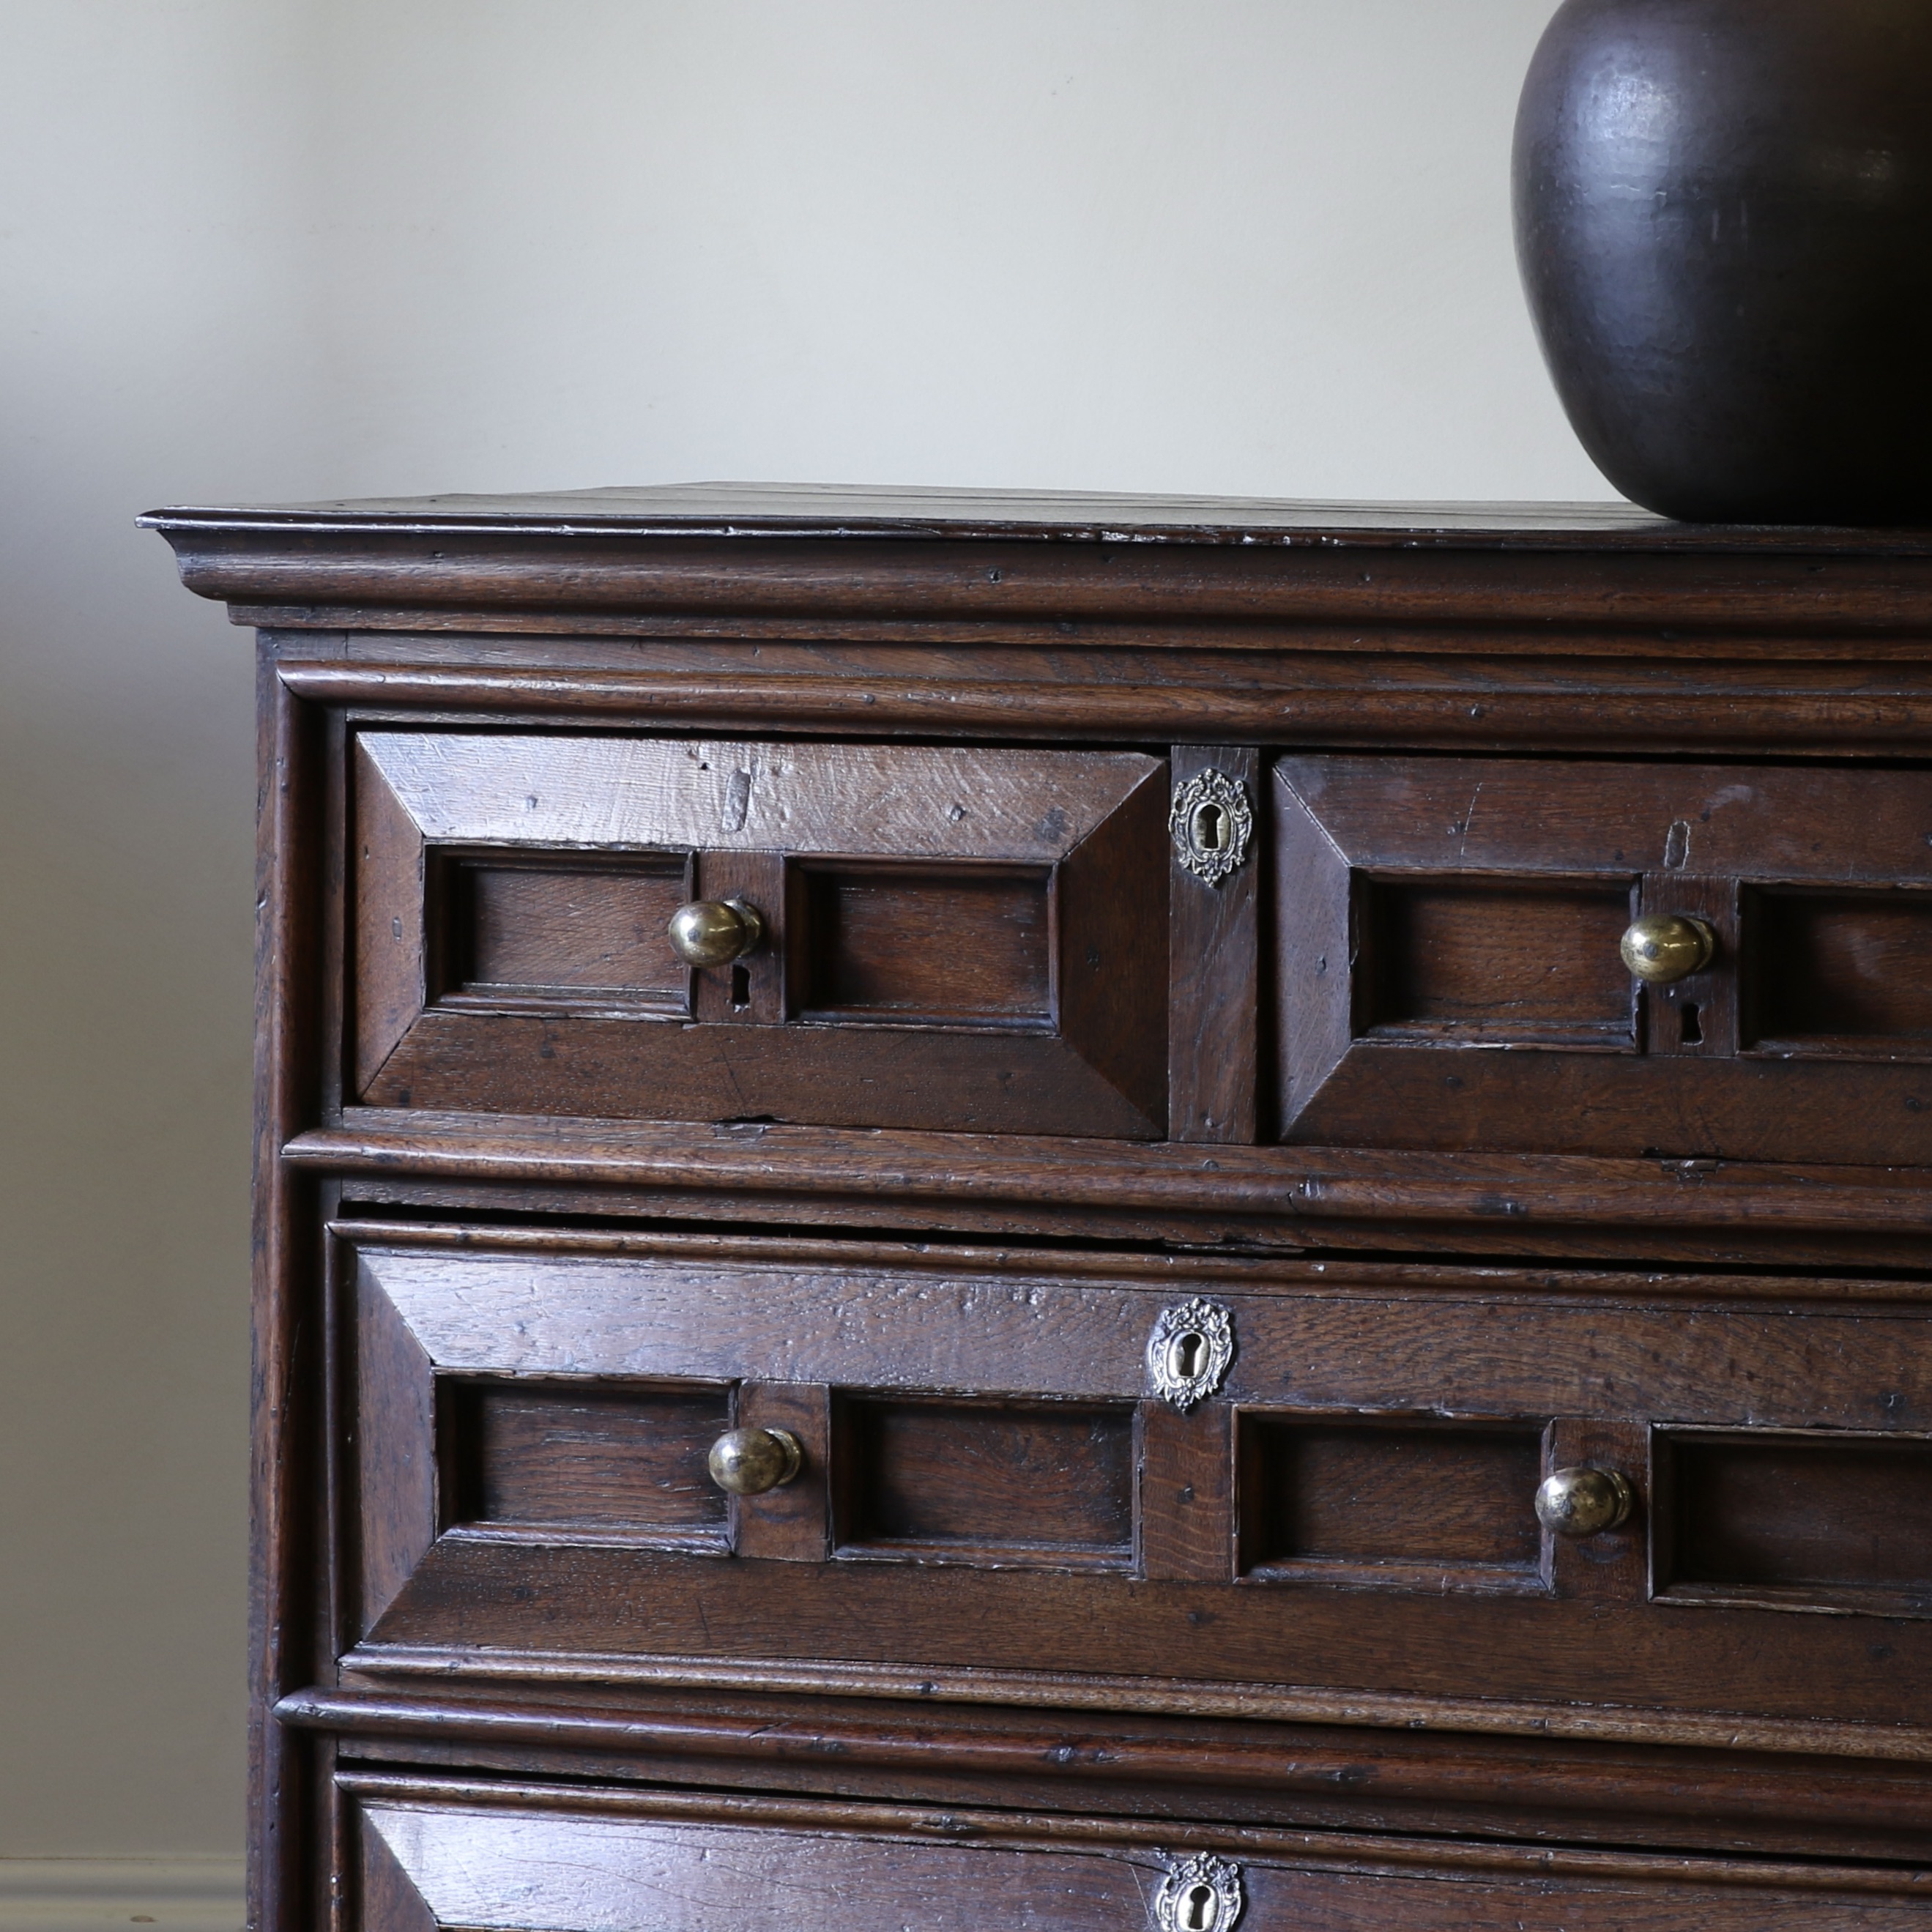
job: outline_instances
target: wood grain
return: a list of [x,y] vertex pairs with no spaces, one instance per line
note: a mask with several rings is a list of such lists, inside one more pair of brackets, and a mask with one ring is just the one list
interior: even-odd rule
[[1282,1581],[1328,1580],[1448,1590],[1483,1586],[1541,1589],[1542,1537],[1525,1499],[1533,1497],[1541,1475],[1542,1430],[1532,1424],[1489,1428],[1420,1421],[1392,1426],[1357,1420],[1255,1413],[1242,1417],[1240,1448],[1241,1567],[1248,1576]]
[[1766,1052],[1832,1052],[1864,1056],[1932,1058],[1932,894],[1900,891],[1845,893],[1763,890],[1752,894],[1746,922],[1754,1000],[1754,1046]]
[[[506,1807],[514,1810],[570,1810],[583,1815],[892,1835],[908,1841],[1037,1850],[1140,1850],[1146,1842],[1134,1823],[1039,1808],[1000,1812],[915,1804],[815,1801],[790,1795],[632,1790],[605,1782],[588,1783],[571,1792],[533,1779],[493,1780],[352,1766],[338,1774],[337,1788],[354,1803]],[[1592,1848],[1434,1842],[1408,1836],[1319,1833],[1210,1821],[1178,1821],[1164,1840],[1174,1852],[1214,1851],[1240,1859],[1305,1869],[1508,1877],[1530,1874],[1557,1880],[1668,1880],[1683,1875],[1685,1861]],[[1742,1890],[1804,1892],[1846,1898],[1916,1898],[1925,1891],[1928,1877],[1916,1861],[1886,1872],[1835,1859],[1822,1862],[1719,1858],[1696,1861],[1691,1868]]]
[[730,1426],[729,1390],[682,1384],[654,1388],[471,1381],[444,1391],[454,1412],[444,1422],[454,1479],[450,1520],[469,1528],[563,1529],[578,1536],[622,1534],[651,1541],[668,1536],[724,1550],[729,1546],[725,1498],[707,1479],[704,1462],[712,1443]]
[[[544,649],[562,654],[585,632],[647,638],[660,655],[680,633],[704,640],[712,653],[708,674],[623,664],[532,676],[525,668],[445,662],[421,610],[386,614],[408,638],[412,661],[327,664],[291,657],[279,670],[290,692],[310,702],[362,707],[403,721],[410,706],[457,719],[539,725],[566,717],[622,728],[827,731],[854,737],[970,733],[1015,741],[1162,742],[1216,728],[1245,739],[1354,747],[1694,755],[1915,758],[1932,724],[1932,679],[1869,641],[1852,664],[1798,662],[1774,640],[1722,640],[1738,664],[1702,658],[1690,668],[1646,635],[1580,636],[1551,658],[1546,630],[1514,638],[1485,632],[1488,657],[1471,652],[1460,636],[1379,632],[1366,658],[1358,633],[1232,628],[1198,640],[1202,649],[1176,663],[1148,633],[1090,639],[1070,658],[1059,626],[1030,626],[998,650],[973,626],[887,624],[844,677],[764,670],[766,658],[796,649],[812,658],[853,644],[850,622],[760,626],[673,618],[556,619],[505,613],[494,628],[514,634],[549,631]],[[365,627],[386,614],[361,610],[250,613],[262,621]],[[488,616],[466,612],[448,620],[464,636],[493,628]],[[382,640],[364,633],[354,640],[359,656]]]
[[[1636,514],[706,490],[162,516],[190,582],[263,623],[253,1919],[264,1931],[636,1924],[635,1834],[670,1915],[761,1926],[855,1846],[857,1910],[985,1923],[989,1898],[1050,1923],[1142,1923],[1153,1846],[1221,1845],[1251,1868],[1253,1924],[1886,1925],[1924,1918],[1932,1664],[1916,1498],[1929,1420],[1923,898],[1932,891],[1932,543],[1924,533],[1694,530]],[[1169,778],[1206,761],[1292,772],[1258,828],[1276,849],[1211,898],[1174,872],[1162,825]],[[651,1474],[704,1446],[645,1411],[730,1390],[736,1418],[800,1434],[799,1480],[730,1508]],[[650,865],[763,908],[775,941],[738,968],[680,976],[614,880]],[[1241,1343],[1227,1392],[1186,1418],[1150,1401],[1139,1361],[1152,1316],[1192,1293],[1226,1300]],[[1539,1552],[1513,1498],[1536,1470],[1586,1460],[1624,1468],[1640,1498],[1625,1528]],[[1719,933],[1710,969],[1634,1004],[1612,955],[1633,880],[1646,911],[1695,911]],[[347,1811],[435,1818],[475,1897],[430,1886]],[[491,1810],[567,1832],[531,1866],[476,1856]],[[830,1514],[856,1472],[872,1558],[832,1561]],[[1053,869],[1044,894],[971,914],[963,881]],[[840,1469],[833,1412],[872,1418],[872,1470]],[[794,979],[818,867],[827,971]],[[705,1554],[648,1515],[670,1495],[706,1512]]]
[[[1753,1160],[1915,1160],[1925,1082],[1916,1065],[1870,1063],[1802,1064],[1796,1037],[1777,1056],[1738,1058],[1744,988],[1808,956],[1803,936],[1740,923],[1739,892],[1756,882],[1908,882],[1932,878],[1932,794],[1914,775],[1863,772],[1300,758],[1277,765],[1276,808],[1283,850],[1281,1031],[1288,1138],[1298,1142]],[[1639,880],[1644,912],[1704,918],[1718,940],[1712,965],[1671,988],[1645,992],[1641,1028],[1631,1027],[1631,985],[1616,954],[1621,910]],[[1894,955],[1865,938],[1865,972]],[[1612,1060],[1592,1049],[1635,1044],[1638,1056]],[[1914,984],[1910,946],[1895,956],[1904,983]],[[1538,1049],[1502,1054],[1468,1053],[1469,1046]],[[1757,945],[1783,939],[1783,951],[1761,961]],[[1346,982],[1329,965],[1348,958]]]
[[734,1551],[747,1558],[805,1562],[823,1562],[828,1553],[831,1534],[827,1475],[832,1439],[829,1390],[824,1384],[746,1382],[736,1389],[735,1426],[788,1430],[800,1444],[803,1458],[799,1476],[792,1483],[757,1496],[734,1498]]
[[1242,1685],[1196,1677],[1148,1678],[966,1666],[903,1665],[821,1658],[806,1662],[771,1658],[603,1652],[585,1664],[529,1651],[364,1641],[340,1659],[344,1684],[393,1689],[433,1683],[494,1698],[532,1687],[570,1688],[593,1700],[640,1691],[905,1700],[915,1706],[1007,1706],[1022,1711],[1082,1712],[1137,1718],[1160,1717],[1384,1729],[1433,1735],[1554,1740],[1621,1748],[1771,1753],[1785,1765],[1807,1758],[1834,1765],[1932,1765],[1932,1728],[1916,1725],[1487,1698],[1274,1684]]
[[[1022,1926],[1070,1931],[1140,1923],[1168,1859],[1119,1828],[1039,1820],[994,1821],[784,1801],[695,1803],[612,1794],[381,1780],[355,1778],[364,1828],[381,1840],[442,1924],[510,1926],[500,1900],[518,1898],[517,1924],[615,1931],[639,1918],[681,1932],[758,1932],[774,1924],[808,1922],[836,1899],[841,1924],[900,1932],[908,1896],[920,1900],[920,1924],[938,1932],[983,1926],[989,1894]],[[1492,1853],[1484,1865],[1414,1846],[1269,1843],[1264,1834],[1183,1832],[1183,1847],[1215,1844],[1236,1854],[1258,1922],[1314,1928],[1395,1928],[1436,1932],[1447,1912],[1474,1931],[1641,1928],[1646,1932],[1774,1927],[1904,1928],[1921,1916],[1919,1875],[1904,1873],[1877,1883],[1844,1866],[1813,1870],[1605,1856],[1561,1862]]]
[[[374,1634],[380,1642],[516,1647],[531,1601],[561,1667],[626,1648],[632,1593],[649,1595],[652,1648],[683,1642],[698,1656],[842,1657],[980,1668],[999,1662],[990,1625],[1015,1632],[1008,1668],[1046,1668],[1055,1658],[1068,1671],[1163,1673],[1177,1641],[1198,1670],[1244,1682],[1310,1682],[1443,1697],[1474,1672],[1492,1694],[1790,1717],[1792,1695],[1852,1723],[1894,1721],[1914,1706],[1888,1668],[1862,1687],[1860,1676],[1920,1647],[1894,1622],[1878,1654],[1813,1619],[1756,1616],[1746,1647],[1730,1610],[1712,1619],[1648,1604],[1640,1567],[1607,1569],[1526,1622],[1506,1604],[1452,1606],[1442,1592],[1547,1589],[1531,1505],[1549,1416],[1631,1426],[1615,1448],[1638,1456],[1648,1424],[1924,1430],[1932,1409],[1921,1314],[1546,1298],[1531,1288],[1472,1298],[1448,1270],[1432,1294],[1324,1292],[1318,1270],[1300,1292],[1222,1289],[1240,1345],[1226,1394],[1248,1408],[1238,1508],[1227,1510],[1225,1424],[1168,1425],[1144,1412],[1139,1443],[1143,1564],[1150,1576],[1221,1580],[1236,1534],[1251,1575],[1300,1585],[1288,1616],[1247,1607],[1275,1592],[1184,1588],[1119,1600],[1104,1569],[1131,1563],[1134,1520],[1131,1402],[1140,1392],[1144,1340],[1170,1291],[1133,1282],[993,1272],[802,1268],[746,1244],[740,1254],[537,1256],[409,1246],[364,1250],[363,1276],[400,1320],[428,1370],[544,1380],[561,1371],[632,1384],[669,1375],[803,1385],[802,1416],[814,1429],[824,1385],[844,1390],[825,1450],[842,1551],[891,1561],[882,1583],[846,1585],[794,1561],[783,1586],[756,1562],[700,1582],[640,1550],[632,1571],[608,1568],[588,1534],[501,1555],[450,1539],[423,1553]],[[418,1468],[430,1460],[424,1420],[406,1416],[392,1439],[365,1424],[366,1453]],[[935,1598],[919,1563],[962,1564],[1015,1596],[974,1598],[962,1579]],[[1035,1600],[1016,1566],[1100,1568],[1064,1581],[1088,1596]],[[779,1535],[773,1554],[808,1554],[818,1522],[803,1500],[796,1551]],[[1424,1389],[1442,1421],[1400,1415]],[[1333,1586],[1353,1582],[1387,1592],[1375,1606]],[[802,1498],[827,1480],[816,1468],[800,1478]],[[1559,1436],[1558,1447],[1594,1454],[1597,1444]]]
[[424,841],[380,768],[359,741],[351,754],[350,777],[352,797],[351,858],[342,869],[352,885],[352,1092],[358,1096],[369,1090],[381,1067],[422,1012],[428,996],[428,929],[424,908],[427,880]]
[[435,1932],[440,1923],[433,1909],[376,1826],[366,1817],[359,1819],[356,1837],[360,1852],[357,1922],[368,1932]]
[[1260,754],[1250,747],[1178,746],[1170,754],[1170,773],[1175,788],[1212,767],[1245,787],[1256,814],[1253,846],[1243,867],[1213,886],[1184,870],[1176,853],[1170,859],[1169,1138],[1179,1142],[1251,1144],[1260,1136],[1261,884],[1268,863]]
[[697,854],[694,895],[708,900],[745,899],[758,911],[767,927],[765,943],[747,957],[727,967],[694,970],[692,974],[693,1014],[705,1027],[778,1027],[787,1018],[788,863],[781,854],[710,850]]
[[[824,1383],[852,1389],[968,1392],[1060,1400],[1133,1402],[1145,1393],[1144,1345],[1173,1290],[1133,1282],[956,1270],[903,1275],[890,1268],[790,1268],[775,1254],[770,1264],[369,1248],[362,1258],[364,1277],[394,1309],[428,1363],[446,1372]],[[1566,1301],[1466,1286],[1445,1270],[1431,1290],[1330,1297],[1313,1284],[1298,1292],[1217,1291],[1232,1310],[1240,1347],[1226,1386],[1232,1401],[1318,1412],[1412,1410],[1421,1393],[1436,1413],[1536,1421],[1569,1414],[1706,1425],[1932,1431],[1932,1366],[1925,1314],[1590,1298]]]
[[1363,955],[1358,969],[1357,1028],[1363,1034],[1437,1043],[1455,1042],[1631,1049],[1636,1044],[1632,982],[1617,947],[1636,910],[1632,884],[1493,884],[1487,880],[1382,880],[1364,878],[1358,920]]
[[1663,1593],[1707,1601],[1743,1600],[1932,1617],[1932,1442],[1829,1436],[1705,1436],[1673,1431],[1665,1437],[1664,1516],[1657,1530]]
[[1829,1306],[1846,1311],[1911,1310],[1932,1304],[1932,1281],[1910,1276],[1636,1270],[1606,1268],[1585,1260],[1477,1264],[1390,1255],[1372,1258],[1298,1255],[1229,1247],[1222,1251],[1037,1246],[794,1231],[782,1236],[662,1227],[503,1222],[486,1228],[458,1220],[358,1216],[338,1206],[327,1228],[332,1240],[376,1250],[683,1260],[710,1266],[734,1264],[892,1273],[908,1278],[968,1272],[994,1278],[1090,1280],[1154,1286],[1170,1297],[1225,1286],[1257,1294],[1311,1288],[1341,1298],[1478,1290],[1493,1295],[1594,1304],[1606,1300],[1666,1306],[1676,1302],[1760,1303],[1788,1308]]
[[1227,1582],[1234,1576],[1236,1516],[1232,1409],[1226,1403],[1210,1401],[1183,1415],[1163,1401],[1148,1401],[1140,1406],[1141,1456],[1139,1505],[1142,1572],[1152,1581]]
[[335,1522],[319,1516],[325,1442],[334,1424],[322,1308],[320,1189],[314,1178],[284,1167],[280,1149],[320,1111],[325,1084],[320,1021],[324,1004],[314,968],[322,954],[318,882],[325,877],[323,721],[285,691],[266,649],[256,658],[256,810],[252,1245],[247,1820],[250,1924],[263,1932],[297,1932],[308,1925],[312,1876],[302,1820],[316,1796],[316,1753],[298,1747],[271,1714],[279,1697],[314,1675],[320,1654],[335,1648],[329,1610],[339,1551]]
[[684,854],[601,866],[580,857],[515,862],[496,857],[444,856],[428,898],[433,953],[443,964],[434,995],[440,1002],[511,1011],[536,1004],[549,1010],[652,1012],[678,1019],[688,1014],[690,973],[672,950],[667,931],[670,916],[694,894]]
[[1490,1838],[1520,1836],[1524,1818],[1540,1835],[1652,1844],[1694,1843],[1700,1833],[1732,1849],[1804,1846],[1833,1856],[1912,1856],[1911,1835],[1926,1829],[1932,1782],[1925,1767],[1796,1756],[1478,1736],[1397,1726],[1382,1730],[1068,1711],[1050,1716],[966,1706],[681,1692],[632,1686],[528,1686],[491,1697],[465,1684],[440,1697],[412,1694],[406,1681],[337,1690],[311,1688],[283,1700],[281,1722],[344,1736],[349,1755],[442,1750],[486,1754],[505,1768],[635,1781],[746,1778],[770,1788],[854,1796],[936,1792],[931,1760],[943,1751],[959,1788],[1019,1792],[1021,1804],[1174,1820],[1181,1815],[1366,1829],[1424,1828],[1430,1819]]
[[427,842],[514,848],[781,851],[1051,864],[1090,835],[1156,766],[1139,754],[589,736],[521,736],[390,730],[362,733],[358,744]]
[[1072,1215],[1100,1218],[1105,1233],[1144,1240],[1213,1240],[1272,1239],[1325,1247],[1353,1222],[1379,1228],[1383,1249],[1392,1222],[1412,1247],[1462,1233],[1462,1248],[1493,1256],[1675,1252],[1704,1270],[1739,1259],[1798,1265],[1806,1235],[1890,1235],[1897,1264],[1910,1267],[1932,1213],[1915,1170],[1831,1166],[1292,1148],[1119,1148],[1084,1140],[906,1132],[874,1135],[749,1124],[699,1130],[646,1124],[356,1110],[340,1128],[314,1128],[291,1138],[283,1152],[291,1165],[377,1180],[472,1181],[524,1189],[577,1188],[578,1214],[605,1212],[626,1187],[678,1194],[712,1215],[779,1203],[795,1215],[830,1200],[856,1225],[945,1226],[947,1211],[986,1210],[998,1225],[1052,1228]]
[[[539,738],[364,731],[356,742],[370,821],[358,850],[358,928],[371,980],[357,1066],[359,1098],[399,1106],[712,1120],[762,1119],[1150,1136],[1164,1112],[1163,919],[1123,889],[1160,872],[1157,762],[1136,754],[944,752],[937,748],[756,745],[620,738]],[[608,994],[610,917],[523,892],[517,934],[478,928],[473,886],[436,914],[424,886],[424,852],[440,853],[438,878],[492,846],[556,867],[655,863],[660,914],[691,866],[706,894],[745,896],[765,918],[767,940],[742,965],[691,975],[697,1027],[650,1024],[682,1016],[683,980],[634,906],[622,909],[620,950],[659,960],[643,999],[614,1006]],[[516,970],[548,970],[554,982],[607,975],[604,1000],[548,982],[518,992],[465,988],[479,936]],[[455,992],[424,1011],[428,953],[447,952]],[[454,921],[456,937],[432,946],[430,928]],[[808,868],[788,884],[786,854]]]
[[894,1400],[848,1396],[836,1403],[832,1460],[838,1474],[835,1521],[836,1554],[850,1559],[970,1562],[988,1568],[1026,1566],[1130,1568],[1135,1560],[1134,1416],[1126,1405]]
[[1333,757],[1284,758],[1276,764],[1277,782],[1304,804],[1352,868],[1373,870],[1624,878],[1648,871],[1766,881],[1932,883],[1932,773],[1841,769],[1634,765],[1607,767],[1540,761]]
[[1932,1624],[1903,1617],[1802,1616],[1759,1606],[1587,1601],[1538,1594],[1144,1582],[1100,1568],[862,1562],[764,1564],[589,1544],[512,1544],[446,1538],[426,1557],[352,1661],[358,1670],[388,1670],[396,1656],[469,1657],[482,1679],[514,1677],[520,1655],[550,1680],[586,1685],[621,1679],[628,1660],[658,1681],[827,1688],[897,1682],[902,1696],[943,1681],[953,1698],[1166,1709],[1242,1710],[1345,1721],[1430,1722],[1452,1729],[1548,1730],[1612,1738],[1718,1743],[1923,1758],[1932,1726]]
[[1167,1119],[1168,868],[1163,849],[1168,807],[1165,770],[1158,766],[1145,775],[1132,794],[1072,851],[1059,869],[1055,910],[1056,986],[1061,1031],[1083,1058],[1136,1108],[1160,1138]]
[[356,1541],[360,1558],[359,1629],[370,1630],[428,1552],[442,1526],[442,1490],[437,1456],[436,1406],[430,1357],[376,1273],[364,1266],[355,1273],[355,1438],[359,1498]]
[[1802,1164],[1828,1162],[1912,1169],[1932,1165],[1932,1066],[1922,1061],[1878,1064],[1668,1052],[1630,1058],[1553,1050],[1496,1054],[1368,1040],[1357,1043],[1288,1131],[1294,1142],[1317,1146],[1365,1146],[1391,1139],[1416,1148],[1582,1154],[1659,1160]]
[[930,1024],[1052,1027],[1055,1019],[1050,926],[1051,875],[1044,870],[998,872],[961,867],[836,866],[808,863],[792,868],[797,890],[790,943],[794,1011],[799,1018],[827,1020],[916,1020]]
[[[432,1010],[422,1015],[363,1093],[376,1106],[442,1112],[788,1124],[1151,1138],[1159,1132],[1158,1094],[1123,1093],[1084,1040],[1038,1032],[895,1025],[676,1026],[642,1021]],[[1166,1054],[1159,1032],[1118,1054],[1130,1077]],[[722,993],[729,982],[710,973],[703,978]]]

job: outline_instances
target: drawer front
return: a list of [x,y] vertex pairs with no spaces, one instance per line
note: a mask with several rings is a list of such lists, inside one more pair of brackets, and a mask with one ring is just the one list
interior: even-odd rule
[[784,1932],[833,1927],[860,1932],[1438,1932],[1449,1926],[1480,1932],[1902,1932],[1926,1924],[1932,1906],[1924,1873],[1700,1860],[1496,1851],[1468,1855],[1396,1840],[1339,1842],[1255,1832],[1177,1850],[1155,1848],[1098,1820],[930,1815],[903,1808],[694,1801],[613,1791],[503,1789],[350,1774],[342,1779],[358,1844],[362,1932],[424,1932],[441,1927],[531,1932]]
[[[357,735],[351,757],[353,998],[346,1090],[368,1106],[611,1118],[731,1120],[1148,1138],[1164,1130],[1166,1100],[1168,802],[1164,762],[1138,754],[368,730]],[[673,916],[688,905],[716,906],[710,963],[693,965],[675,949]]]
[[[1310,756],[1282,760],[1275,772],[1282,1119],[1285,1138],[1304,1143],[1888,1163],[1932,1160],[1932,773]],[[1664,964],[1683,976],[1646,985],[1624,962],[1620,941],[1636,921],[1700,922],[1710,944]]]
[[[352,1248],[358,1604],[354,1667],[665,1677],[862,1690],[946,1680],[952,1694],[1211,1708],[1222,1693],[1288,1715],[1438,1710],[1436,1720],[1583,1730],[1814,1748],[1818,1726],[1859,1726],[1858,1748],[1932,1752],[1932,1360],[1925,1315],[1911,1303],[1834,1308],[1721,1296],[1554,1294],[1547,1275],[1310,1266],[1058,1272],[1050,1258],[977,1265],[964,1254],[885,1264],[860,1249],[635,1238],[604,1252],[376,1234]],[[1545,1480],[1576,1469],[1613,1472],[1627,1490],[1627,1514],[1580,1538],[1546,1527],[1538,1507]],[[712,1448],[733,1435],[761,1453],[796,1448],[756,1492],[728,1495],[710,1472]]]

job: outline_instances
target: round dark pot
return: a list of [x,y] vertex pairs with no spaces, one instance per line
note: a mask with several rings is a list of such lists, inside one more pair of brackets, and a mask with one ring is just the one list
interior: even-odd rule
[[1724,521],[1869,524],[1932,519],[1932,0],[1565,0],[1539,44],[1522,98],[1514,157],[1518,257],[1546,358],[1576,432],[1610,482],[1640,504],[1676,518]]

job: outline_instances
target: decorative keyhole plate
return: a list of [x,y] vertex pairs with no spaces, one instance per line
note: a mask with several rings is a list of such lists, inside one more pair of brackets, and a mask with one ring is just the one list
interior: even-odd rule
[[1202,1297],[1165,1310],[1156,1321],[1147,1346],[1147,1366],[1155,1394],[1184,1413],[1220,1390],[1235,1355],[1233,1316],[1227,1307]]
[[1174,787],[1168,829],[1184,868],[1210,886],[1218,886],[1244,863],[1252,837],[1253,814],[1246,784],[1212,766]]
[[1212,1854],[1200,1854],[1172,1864],[1154,1899],[1153,1918],[1158,1932],[1234,1932],[1246,1902],[1239,1865]]

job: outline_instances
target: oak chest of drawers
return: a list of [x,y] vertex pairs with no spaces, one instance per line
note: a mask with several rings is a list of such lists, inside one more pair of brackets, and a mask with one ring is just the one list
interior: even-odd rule
[[1904,1928],[1932,1918],[1932,536],[1694,529],[1614,510],[1426,511],[709,488],[158,513],[189,584],[260,632],[262,724],[254,1846],[258,1922],[277,1931],[779,1932],[779,1928]]

